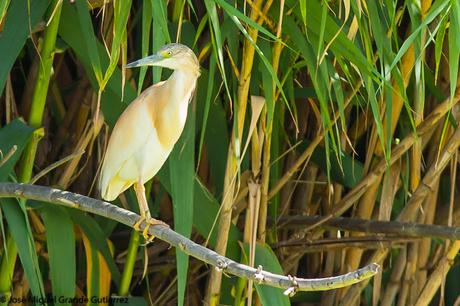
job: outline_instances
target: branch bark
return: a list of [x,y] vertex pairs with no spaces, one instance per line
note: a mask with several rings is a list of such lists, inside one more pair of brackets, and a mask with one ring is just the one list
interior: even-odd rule
[[[285,294],[291,295],[298,291],[318,291],[334,289],[352,285],[375,275],[379,268],[378,264],[373,263],[355,271],[335,277],[308,279],[299,278],[274,274],[264,270],[260,265],[257,269],[236,262],[198,244],[180,235],[168,227],[159,225],[149,227],[149,233],[181,250],[191,256],[213,266],[218,270],[243,278],[252,280],[259,284],[286,289]],[[0,198],[20,198],[31,199],[76,209],[99,215],[116,221],[131,227],[140,219],[139,215],[104,201],[69,192],[42,186],[12,183],[0,183]],[[140,226],[141,231],[145,228],[145,223]]]

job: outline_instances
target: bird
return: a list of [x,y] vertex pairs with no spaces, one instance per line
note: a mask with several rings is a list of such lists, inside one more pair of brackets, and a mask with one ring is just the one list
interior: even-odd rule
[[144,184],[156,175],[167,159],[183,130],[187,116],[188,105],[193,96],[200,73],[199,61],[193,51],[187,46],[177,43],[171,43],[160,48],[157,53],[125,65],[126,68],[145,66],[160,66],[174,71],[166,81],[159,82],[147,88],[127,107],[118,119],[110,136],[100,172],[99,187],[102,198],[107,201],[113,201],[122,193],[133,185],[140,210],[141,217],[133,227],[139,231],[141,222],[147,222],[142,234],[146,240],[151,241],[154,237],[148,234],[148,230],[151,225],[167,225],[161,221],[151,217],[145,192]]

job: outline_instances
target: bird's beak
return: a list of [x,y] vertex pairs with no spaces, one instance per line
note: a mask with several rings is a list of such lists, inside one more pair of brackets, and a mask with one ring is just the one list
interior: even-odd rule
[[153,55],[152,55],[125,65],[125,68],[130,68],[144,66],[153,66],[160,61],[164,59],[161,55],[155,54]]

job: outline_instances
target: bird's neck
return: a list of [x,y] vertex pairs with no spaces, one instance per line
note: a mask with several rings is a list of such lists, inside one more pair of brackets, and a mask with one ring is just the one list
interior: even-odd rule
[[172,107],[188,107],[188,103],[195,88],[196,84],[197,77],[194,73],[184,70],[175,70],[172,74],[168,80],[168,85],[169,89],[172,94],[172,98],[170,102]]
[[196,85],[197,75],[186,71],[175,70],[166,83],[165,89],[168,97],[164,106],[161,110],[160,116],[162,119],[160,124],[163,124],[163,130],[167,130],[169,134],[167,147],[172,147],[179,137],[184,127],[187,117],[188,105]]

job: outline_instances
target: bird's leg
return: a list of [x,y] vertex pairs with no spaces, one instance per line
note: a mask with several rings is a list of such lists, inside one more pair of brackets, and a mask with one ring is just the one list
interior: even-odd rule
[[149,227],[153,225],[159,225],[168,226],[167,224],[159,220],[155,219],[151,217],[145,193],[145,189],[142,182],[134,183],[134,187],[139,205],[141,217],[135,224],[134,227],[135,230],[140,231],[140,224],[145,221],[146,225],[142,232],[143,232],[143,237],[149,242],[153,241],[154,237],[148,233]]

